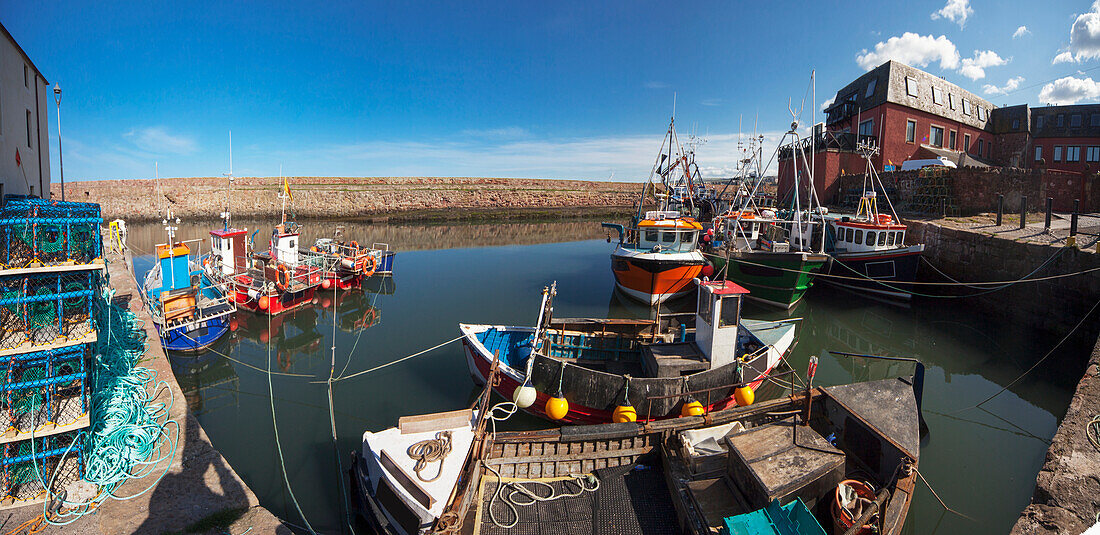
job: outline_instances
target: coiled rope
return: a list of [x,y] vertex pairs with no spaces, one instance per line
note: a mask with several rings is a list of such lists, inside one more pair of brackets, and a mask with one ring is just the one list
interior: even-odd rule
[[[436,480],[442,475],[443,462],[452,450],[452,434],[448,429],[437,433],[435,438],[422,440],[411,445],[407,450],[407,454],[410,458],[415,460],[414,471],[418,479],[424,482],[431,482]],[[432,462],[439,462],[439,467],[435,476],[427,479],[420,473]]]
[[[600,488],[600,481],[592,474],[570,474],[571,479],[563,480],[563,487],[573,482],[577,487],[576,492],[564,492],[560,493],[549,483],[537,480],[515,481],[505,482],[498,471],[490,465],[486,463],[485,468],[491,472],[497,477],[497,487],[488,505],[490,519],[494,525],[503,529],[510,529],[516,526],[519,520],[518,508],[535,504],[539,502],[547,502],[565,498],[579,497],[586,492],[594,492]],[[504,523],[499,520],[494,509],[494,505],[499,499],[509,510],[513,519],[510,523]],[[535,492],[535,488],[548,488],[550,493],[544,497]],[[529,489],[528,484],[536,486]]]

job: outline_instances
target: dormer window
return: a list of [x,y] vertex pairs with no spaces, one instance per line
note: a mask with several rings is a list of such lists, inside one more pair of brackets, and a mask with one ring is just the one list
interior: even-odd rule
[[940,88],[934,87],[932,89],[932,95],[934,104],[943,105],[943,92]]
[[919,97],[919,87],[918,82],[915,78],[907,77],[906,80],[906,90],[908,95],[914,97]]
[[968,99],[962,99],[963,111],[964,115],[968,116],[972,114],[970,102]]
[[865,98],[870,98],[874,93],[876,86],[877,78],[872,78],[868,84],[865,94]]

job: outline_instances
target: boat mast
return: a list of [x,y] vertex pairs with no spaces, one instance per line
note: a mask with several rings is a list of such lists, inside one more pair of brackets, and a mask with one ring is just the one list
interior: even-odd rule
[[231,189],[233,184],[234,178],[232,170],[232,135],[230,130],[229,133],[229,172],[222,175],[228,177],[228,183],[225,208],[221,215],[224,222],[224,226],[223,230],[228,231],[231,224]]
[[[284,187],[284,191],[281,191],[278,195],[282,202],[281,226],[285,224],[286,220],[286,205],[288,197],[287,193]],[[279,182],[282,183],[282,165],[280,164],[279,178],[280,178]],[[284,229],[285,232],[285,226]]]

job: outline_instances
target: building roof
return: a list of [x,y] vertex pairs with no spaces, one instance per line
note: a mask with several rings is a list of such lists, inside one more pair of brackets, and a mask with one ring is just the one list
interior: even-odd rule
[[928,153],[932,157],[942,157],[946,158],[954,163],[959,167],[990,167],[991,164],[968,153],[933,146],[925,144],[921,144],[920,149]]
[[940,116],[981,129],[985,128],[994,105],[988,101],[946,80],[899,62],[891,60],[869,71],[838,91],[831,106],[826,109],[828,124],[836,123],[888,102],[897,104]]
[[1,22],[0,24],[0,30],[12,43],[24,58],[27,63],[43,80],[46,85],[48,85],[48,81],[45,77],[15,39]]

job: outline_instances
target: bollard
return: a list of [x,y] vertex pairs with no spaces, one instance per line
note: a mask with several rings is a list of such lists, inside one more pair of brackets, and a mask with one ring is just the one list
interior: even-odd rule
[[1049,231],[1051,227],[1052,215],[1052,210],[1053,198],[1049,196],[1046,201],[1046,205],[1045,224],[1044,229]]
[[1078,223],[1079,199],[1074,199],[1073,212],[1071,213],[1070,232],[1066,242],[1066,247],[1076,247],[1076,238]]
[[1021,196],[1020,213],[1020,224],[1019,228],[1024,229],[1026,225],[1027,207],[1027,196]]
[[1004,194],[998,194],[998,200],[996,220],[996,225],[1001,227],[1002,223],[1004,204]]

